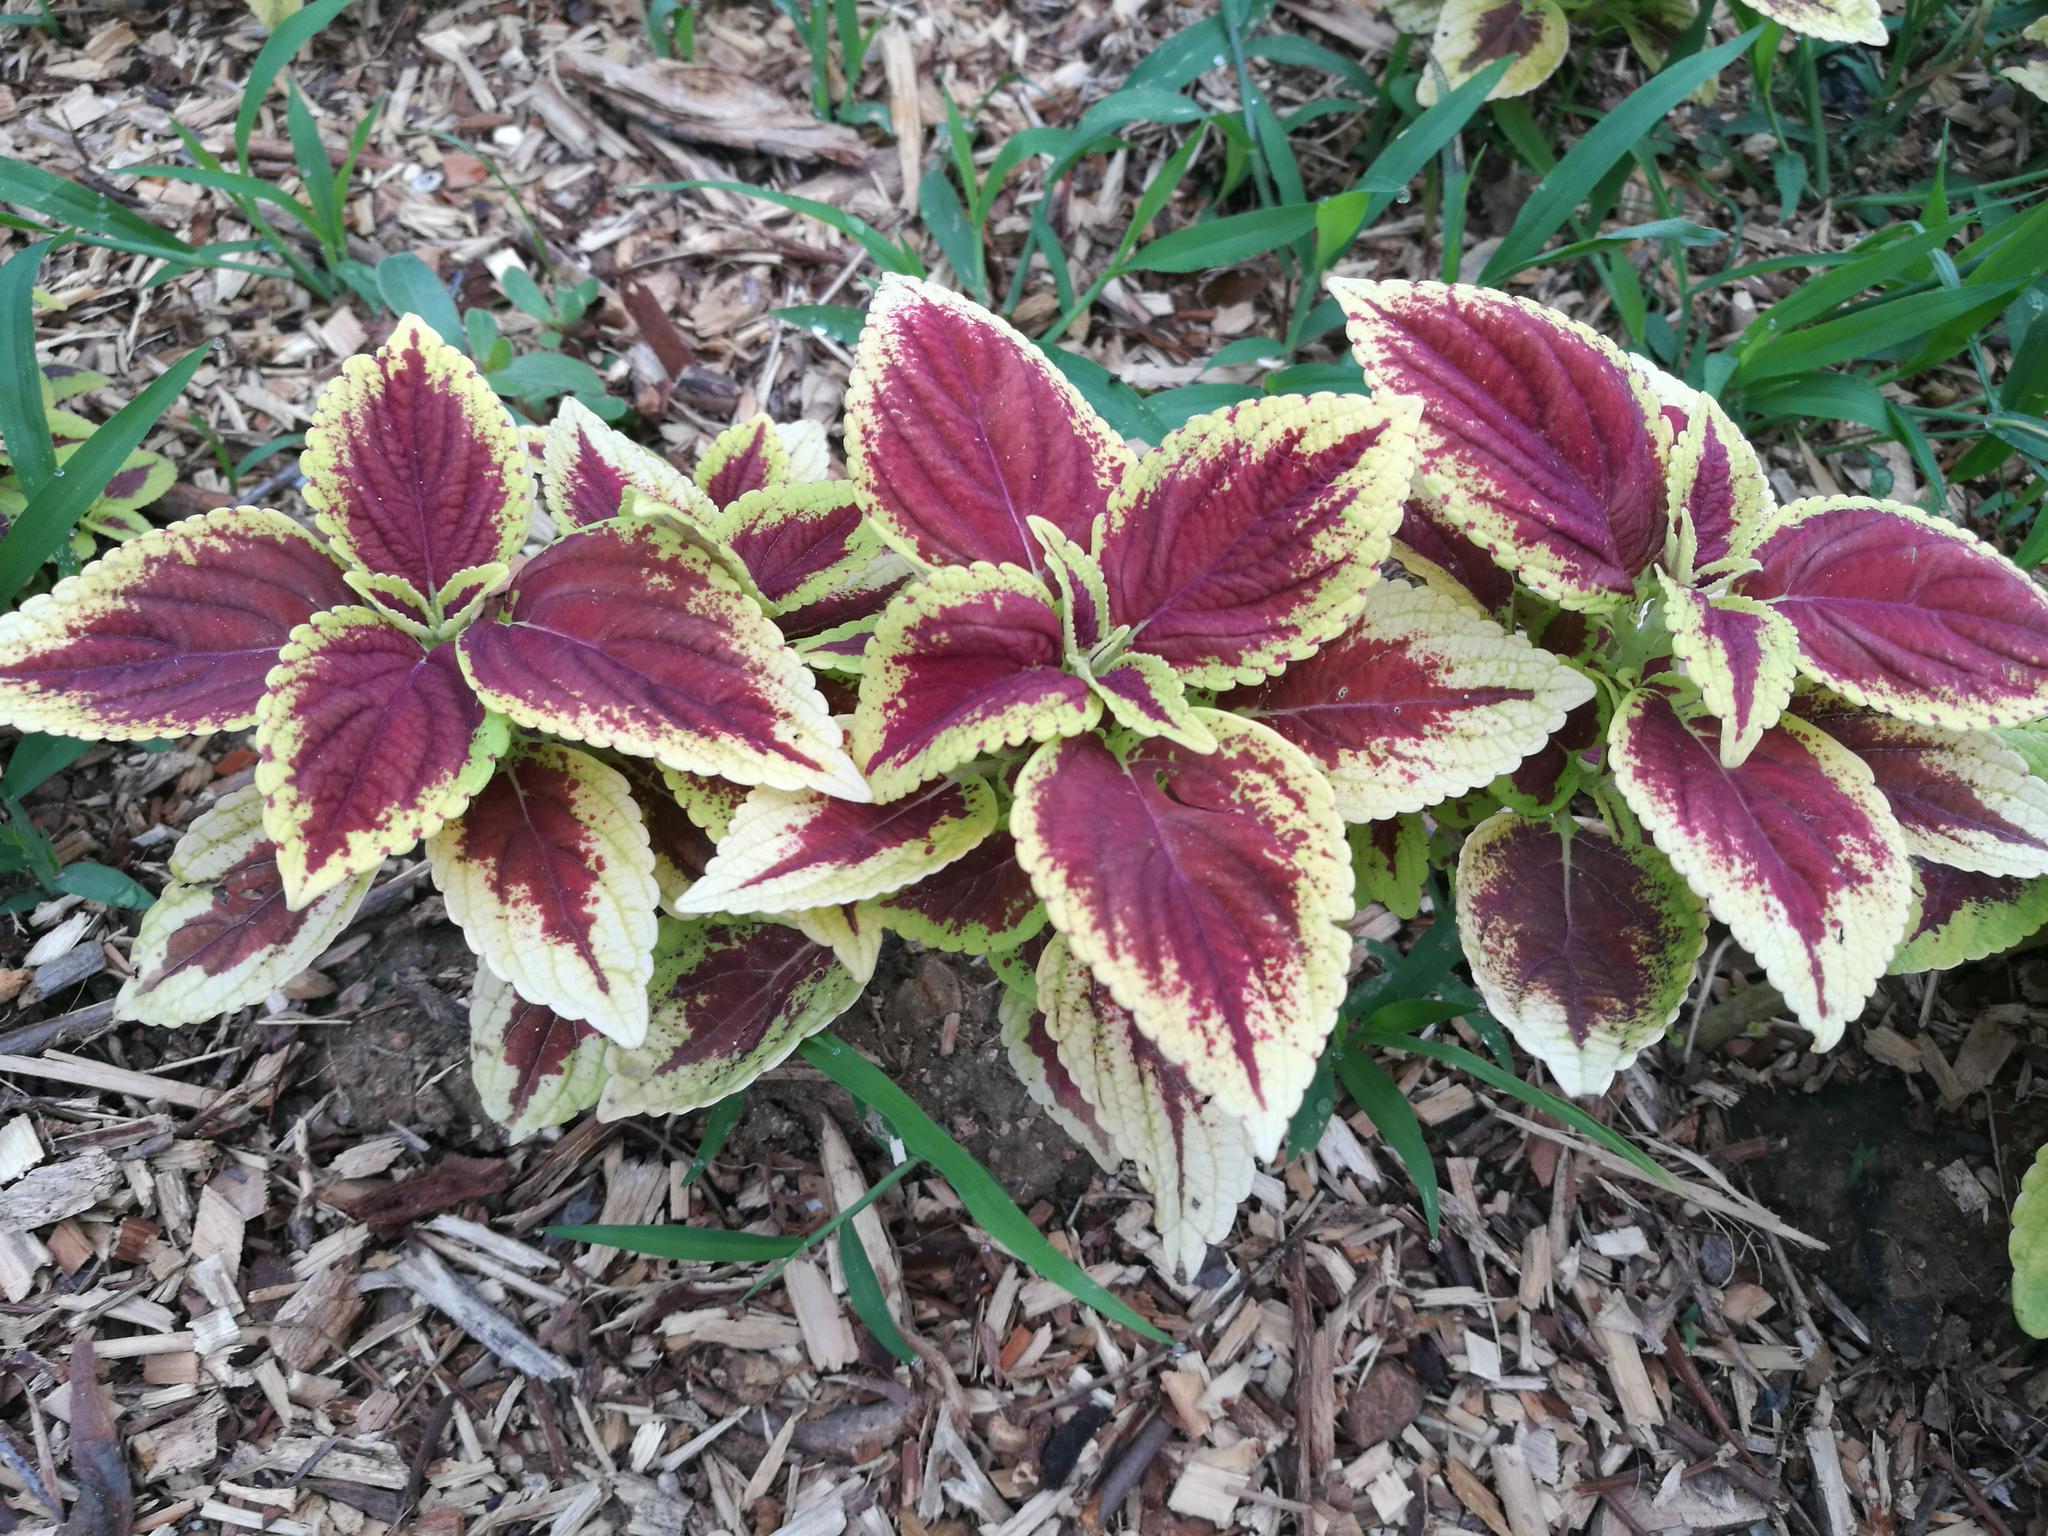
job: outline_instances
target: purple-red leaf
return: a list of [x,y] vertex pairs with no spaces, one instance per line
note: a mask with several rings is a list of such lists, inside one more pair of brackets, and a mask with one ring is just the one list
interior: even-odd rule
[[479,964],[470,1013],[472,1074],[483,1108],[518,1140],[537,1130],[562,1123],[596,1103],[605,1081],[606,1039],[586,1022],[564,1018],[545,1006],[527,1000],[486,964]]
[[574,396],[564,398],[553,422],[546,430],[542,481],[546,506],[560,534],[620,516],[629,493],[637,493],[680,514],[707,518],[715,509],[687,476],[662,457],[611,428]]
[[487,779],[509,740],[504,719],[488,714],[463,677],[452,647],[423,650],[419,641],[367,608],[328,609],[300,628],[282,652],[259,711],[257,783],[265,797],[265,828],[276,843],[286,891],[294,908],[357,875],[374,870],[386,856],[406,853],[460,810]]
[[1441,511],[1420,497],[1412,497],[1406,502],[1392,550],[1394,560],[1418,579],[1450,595],[1464,597],[1489,614],[1498,614],[1514,593],[1513,576],[1467,536]]
[[1790,714],[1764,734],[1739,768],[1722,766],[1711,719],[1686,720],[1662,692],[1642,689],[1623,702],[1610,728],[1608,751],[1616,782],[1657,847],[1756,959],[1822,1049],[1833,1045],[1867,1000],[1905,928],[1912,894],[1900,827],[1861,761],[1813,725]]
[[1217,738],[1216,751],[1201,755],[1155,738],[1136,741],[1122,758],[1094,735],[1047,744],[1029,761],[1017,779],[1012,825],[1022,861],[1058,929],[1144,1032],[1196,1087],[1248,1122],[1256,1149],[1277,1148],[1335,1018],[1349,944],[1338,924],[1351,913],[1351,880],[1343,832],[1329,783],[1302,752],[1265,727],[1213,709],[1193,713]]
[[1172,434],[1126,478],[1112,499],[1096,552],[1107,590],[1110,623],[1131,627],[1130,646],[1163,658],[1194,686],[1221,687],[1271,677],[1343,629],[1359,609],[1364,589],[1387,553],[1414,470],[1414,407],[1389,407],[1353,396],[1271,396],[1199,418]]
[[251,724],[268,673],[294,628],[319,610],[353,601],[340,569],[314,540],[279,512],[240,506],[195,516],[127,543],[0,619],[0,714],[13,726],[90,739],[130,740],[237,729]]
[[320,395],[302,458],[306,498],[320,526],[343,556],[369,572],[402,576],[422,593],[433,593],[462,569],[510,560],[524,539],[532,516],[533,483],[529,454],[508,412],[472,363],[415,316],[407,315],[375,354],[353,356]]
[[1421,488],[1460,529],[1539,592],[1570,607],[1590,607],[1628,596],[1637,577],[1664,553],[1667,514],[1665,426],[1647,387],[1612,343],[1553,310],[1485,288],[1424,282],[1337,280],[1330,287],[1349,319],[1349,341],[1376,395],[1411,398],[1421,408]]
[[1027,942],[1044,926],[1045,912],[1017,856],[1015,841],[1007,830],[997,830],[952,864],[862,907],[876,922],[930,948],[981,955],[1012,951]]
[[1709,597],[1658,572],[1673,655],[1684,663],[1708,710],[1720,720],[1720,755],[1725,766],[1739,766],[1765,730],[1778,721],[1791,697],[1797,672],[1797,638],[1788,620],[1767,605],[1736,595]]
[[985,561],[1041,570],[1041,558],[1027,519],[1039,515],[1084,545],[1130,462],[1130,452],[1047,359],[1010,325],[971,302],[929,284],[888,277],[871,303],[847,397],[846,440],[849,470],[864,505],[887,539],[912,558],[934,567]]
[[1736,581],[1734,591],[1771,604],[1798,632],[1802,671],[1856,702],[1919,723],[1960,728],[2011,726],[2048,714],[2048,591],[1966,531],[1899,504],[1855,496],[1791,502],[1765,523],[1750,553],[1761,567]]
[[1921,895],[1915,922],[1889,964],[1891,974],[1947,969],[2006,951],[2034,934],[2048,922],[2048,876],[2024,878],[1973,873],[1916,857],[1912,863]]
[[683,529],[653,520],[608,524],[574,533],[534,557],[521,571],[498,613],[487,613],[460,636],[462,669],[485,702],[522,726],[656,760],[676,769],[789,789],[816,788],[853,799],[867,796],[808,670],[733,576]]

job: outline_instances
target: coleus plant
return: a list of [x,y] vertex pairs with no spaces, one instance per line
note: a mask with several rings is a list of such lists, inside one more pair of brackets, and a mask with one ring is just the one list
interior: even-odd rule
[[1335,1022],[1349,964],[1354,885],[1346,825],[1410,814],[1512,771],[1594,695],[1581,673],[1452,596],[1379,577],[1417,464],[1417,411],[1403,400],[1274,396],[1196,419],[1143,455],[1112,432],[1038,350],[990,312],[934,286],[890,278],[871,303],[848,396],[846,438],[852,488],[872,527],[919,575],[887,603],[861,653],[849,744],[874,794],[870,804],[768,785],[749,790],[680,911],[781,917],[850,905],[856,928],[892,927],[939,947],[991,956],[1006,981],[1005,1041],[1032,1091],[1108,1163],[1130,1157],[1151,1190],[1167,1256],[1188,1274],[1229,1224],[1258,1158],[1275,1152]]
[[[318,535],[276,510],[226,508],[143,534],[0,620],[0,718],[22,728],[119,741],[256,727],[256,780],[196,821],[170,857],[172,882],[143,923],[119,1012],[163,1025],[194,1021],[260,1000],[317,956],[354,914],[382,861],[422,842],[449,911],[482,961],[477,999],[479,1073],[497,1111],[516,1122],[562,1088],[562,1063],[628,1077],[665,1005],[649,982],[717,986],[769,954],[856,993],[874,957],[843,921],[748,922],[711,931],[658,916],[711,851],[705,833],[743,786],[867,798],[812,669],[776,625],[824,637],[880,607],[895,573],[846,493],[795,478],[823,468],[817,435],[746,422],[718,439],[695,479],[611,431],[574,400],[530,443],[467,359],[410,315],[374,355],[351,359],[319,398],[301,462]],[[525,559],[540,460],[554,540]]]
[[1451,834],[1468,827],[1456,869],[1458,919],[1476,981],[1492,1012],[1574,1094],[1598,1093],[1671,1023],[1689,987],[1712,913],[1754,957],[1820,1048],[1835,1043],[1886,972],[1952,965],[2012,944],[2048,917],[2048,796],[2040,721],[2048,712],[2048,592],[1965,530],[1902,504],[1853,495],[1776,502],[1756,454],[1716,403],[1556,312],[1488,289],[1427,283],[1333,283],[1374,398],[1409,402],[1419,413],[1420,462],[1395,556],[1436,591],[1516,625],[1590,678],[1599,690],[1546,751],[1507,781],[1438,814]]

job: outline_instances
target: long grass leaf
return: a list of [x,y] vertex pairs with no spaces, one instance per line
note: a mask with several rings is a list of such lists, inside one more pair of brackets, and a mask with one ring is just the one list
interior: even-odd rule
[[1438,1181],[1431,1154],[1414,1110],[1391,1077],[1374,1061],[1347,1042],[1337,1058],[1336,1074],[1354,1101],[1366,1112],[1374,1127],[1401,1160],[1417,1189],[1432,1238],[1438,1230],[1440,1199]]
[[724,1263],[750,1263],[788,1257],[799,1250],[801,1239],[676,1225],[569,1225],[543,1229],[548,1237],[606,1246],[656,1257],[691,1262]]
[[246,172],[249,168],[248,144],[263,103],[273,83],[299,49],[346,7],[350,0],[316,0],[278,24],[257,54],[244,85],[234,130],[234,141],[238,165]]
[[0,269],[0,443],[4,443],[14,473],[24,493],[32,499],[56,474],[56,459],[45,407],[40,369],[35,350],[33,291],[42,260],[56,242],[44,239],[12,255]]

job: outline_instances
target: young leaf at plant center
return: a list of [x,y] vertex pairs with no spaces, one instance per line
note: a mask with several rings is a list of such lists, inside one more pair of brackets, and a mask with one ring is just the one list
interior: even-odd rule
[[518,1141],[538,1130],[563,1123],[597,1102],[606,1080],[606,1038],[585,1022],[567,1019],[518,995],[511,983],[480,962],[470,1009],[470,1053],[472,1074],[483,1108]]
[[611,1051],[612,1076],[604,1090],[599,1114],[609,1120],[633,1113],[671,1114],[712,1104],[747,1086],[857,1001],[869,977],[849,970],[831,948],[778,921],[708,917],[680,922],[664,918],[656,946],[648,1035],[636,1048]]
[[1116,723],[1139,734],[1161,737],[1201,753],[1214,749],[1213,737],[1194,718],[1185,683],[1164,658],[1142,651],[1126,651],[1104,666],[1078,662],[1075,669],[1084,673],[1091,687]]
[[565,398],[545,431],[541,480],[546,508],[561,533],[613,519],[621,514],[629,489],[689,518],[708,519],[716,510],[689,477],[664,458],[608,426],[574,396]]
[[1260,681],[1312,652],[1356,616],[1362,592],[1388,550],[1414,470],[1414,409],[1346,396],[1272,396],[1197,419],[1171,435],[1124,479],[1112,498],[1094,550],[1102,572],[1111,624],[1131,627],[1130,647],[1166,659],[1191,686],[1213,688]]
[[345,929],[372,884],[372,873],[366,871],[296,911],[288,905],[273,845],[264,834],[261,791],[250,785],[231,793],[195,821],[173,849],[168,865],[171,880],[144,916],[129,957],[133,972],[116,999],[116,1016],[166,1027],[201,1022],[259,1002],[313,963]]
[[1058,929],[1150,1039],[1225,1111],[1245,1117],[1255,1151],[1268,1156],[1277,1147],[1335,1018],[1348,944],[1339,925],[1351,912],[1348,858],[1332,790],[1307,757],[1266,727],[1212,709],[1195,713],[1218,741],[1216,751],[1199,755],[1155,738],[1133,742],[1121,756],[1094,736],[1041,746],[1018,776],[1012,826],[1022,861]]
[[507,593],[463,633],[457,646],[463,671],[485,704],[530,729],[654,759],[674,769],[790,789],[814,788],[853,799],[868,797],[808,669],[730,572],[687,531],[661,521],[625,521],[579,530],[527,561]]
[[2025,878],[1964,871],[1915,856],[1912,862],[1920,899],[1913,924],[1889,963],[1888,974],[1943,970],[2007,951],[2048,925],[2048,875]]
[[0,619],[0,714],[13,726],[93,739],[138,740],[243,728],[252,723],[267,675],[294,629],[320,610],[353,600],[339,568],[320,546],[280,512],[241,507],[200,514],[116,547],[95,563]]
[[1103,707],[1084,680],[1064,672],[1065,637],[1050,595],[1038,580],[1019,568],[983,565],[941,569],[891,600],[867,646],[849,742],[880,803],[899,797],[926,780],[998,749],[1075,735],[1093,727]]
[[1449,597],[1425,587],[1385,582],[1368,593],[1364,613],[1344,635],[1271,681],[1224,696],[1222,706],[1271,728],[1306,753],[1330,778],[1343,819],[1362,822],[1417,810],[1485,785],[1542,748],[1572,710],[1593,697],[1593,685],[1577,671]]
[[1858,496],[1793,501],[1764,523],[1742,550],[1761,567],[1735,580],[1735,593],[1771,604],[1798,632],[1801,671],[1856,703],[1923,724],[1961,728],[2017,725],[2048,714],[2048,591],[1966,531],[1903,505]]
[[1866,766],[1818,728],[1790,714],[1763,736],[1740,768],[1724,768],[1713,743],[1661,693],[1641,689],[1616,710],[1607,748],[1616,783],[1658,848],[1763,968],[1821,1049],[1831,1047],[1865,1003],[1905,929],[1911,906],[1910,876],[1901,832]]
[[930,285],[887,278],[871,303],[847,397],[845,437],[849,471],[862,503],[884,537],[909,557],[932,567],[997,561],[1037,572],[1042,561],[1026,520],[1039,515],[1082,542],[1131,464],[1131,453],[1044,355],[1006,323],[970,302]]
[[719,432],[700,458],[694,476],[695,484],[714,509],[726,509],[744,495],[788,482],[790,475],[789,456],[769,417],[758,415]]
[[908,796],[883,804],[854,803],[813,794],[754,789],[736,812],[708,868],[677,904],[679,913],[787,913],[854,902],[887,894],[945,867],[968,852],[995,829],[998,817],[995,792],[985,780],[971,777],[937,780]]
[[876,923],[924,946],[952,952],[985,955],[1016,950],[1041,930],[1046,915],[1017,856],[1015,841],[1006,829],[996,829],[961,858],[907,886],[863,904],[862,911]]
[[1899,720],[1854,706],[1802,699],[1798,712],[1856,755],[1871,771],[1901,829],[1907,850],[1916,857],[1980,874],[2028,877],[2048,874],[2048,783],[2029,774],[2025,760],[1989,731],[1953,731]]
[[1077,1095],[1093,1109],[1093,1120],[1117,1154],[1136,1163],[1141,1180],[1154,1197],[1154,1224],[1164,1244],[1166,1266],[1189,1282],[1202,1269],[1210,1244],[1224,1241],[1256,1174],[1256,1161],[1243,1121],[1197,1091],[1182,1070],[1172,1065],[1056,934],[1044,949],[1037,968],[1037,992],[1045,1030]]
[[366,607],[339,607],[319,613],[295,631],[280,655],[258,710],[256,783],[264,794],[266,830],[277,846],[277,863],[293,908],[358,875],[375,870],[385,857],[408,852],[462,809],[490,777],[510,738],[504,719],[486,712],[463,677],[452,647],[423,650],[420,641]]
[[[850,485],[841,481],[775,486],[747,493],[707,520],[706,532],[741,560],[760,595],[771,605],[785,634],[806,634],[880,607],[870,590],[878,583],[869,570],[884,558],[884,546],[861,512]],[[908,565],[891,551],[885,558],[905,579],[911,574]],[[833,600],[849,594],[856,598],[850,606]]]
[[1632,594],[1635,580],[1664,550],[1666,528],[1667,429],[1646,384],[1613,344],[1551,310],[1490,290],[1464,285],[1338,280],[1329,285],[1347,317],[1351,347],[1376,395],[1411,397],[1421,408],[1419,489],[1455,525],[1539,593],[1572,608],[1603,606]]
[[1631,359],[1648,380],[1675,435],[1668,477],[1669,499],[1665,567],[1682,582],[1692,582],[1700,572],[1713,573],[1729,559],[1737,540],[1775,511],[1775,500],[1755,451],[1713,397],[1695,391],[1639,359]]
[[568,1019],[585,1021],[623,1046],[637,1045],[645,1035],[658,895],[648,834],[624,776],[588,754],[555,744],[526,743],[508,755],[460,817],[427,840],[436,885],[472,950],[527,998]]
[[1752,599],[1729,595],[1711,597],[1677,583],[1660,570],[1658,576],[1673,656],[1683,662],[1707,709],[1720,720],[1719,756],[1724,767],[1738,767],[1766,730],[1776,723],[1791,700],[1798,669],[1798,639],[1789,621],[1774,609]]
[[437,593],[448,579],[466,568],[511,561],[527,535],[533,502],[533,479],[526,450],[506,409],[471,361],[415,316],[407,315],[376,353],[348,358],[339,377],[321,391],[302,457],[306,497],[318,525],[345,558],[369,572],[402,577],[421,593]]
[[1484,822],[1467,837],[1457,866],[1456,895],[1459,929],[1476,984],[1489,1009],[1522,1047],[1543,1061],[1569,1096],[1597,1096],[1650,1044],[1660,1038],[1682,1007],[1707,935],[1700,901],[1656,848],[1619,842],[1597,821],[1582,819],[1568,828],[1503,812]]

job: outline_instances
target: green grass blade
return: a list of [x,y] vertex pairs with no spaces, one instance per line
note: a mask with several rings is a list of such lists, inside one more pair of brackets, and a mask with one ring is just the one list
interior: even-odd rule
[[13,157],[0,156],[0,201],[21,206],[61,225],[96,237],[113,247],[172,260],[192,261],[198,258],[192,246],[107,196],[91,191],[77,183]]
[[255,176],[204,167],[148,163],[116,168],[112,174],[165,179],[199,185],[220,191],[237,200],[269,203],[279,208],[317,237],[320,233],[319,215],[313,207]]
[[44,239],[12,255],[0,269],[0,443],[4,443],[14,474],[27,497],[34,498],[56,474],[56,458],[45,409],[40,369],[35,350],[33,290],[42,260],[56,242]]
[[1427,1143],[1413,1109],[1392,1078],[1377,1063],[1348,1044],[1339,1054],[1335,1071],[1348,1092],[1403,1163],[1417,1189],[1431,1236],[1437,1234],[1440,1214],[1440,1197],[1437,1177]]
[[1958,316],[1985,310],[1996,313],[2010,295],[2026,284],[2023,278],[1990,290],[1968,287],[1902,295],[1774,338],[1742,354],[1737,376],[1751,382],[1805,372],[1848,361],[1867,358],[1917,339]]
[[629,190],[644,191],[723,190],[757,198],[812,217],[855,240],[883,270],[917,278],[927,276],[922,262],[909,245],[888,239],[864,219],[823,202],[738,181],[711,179],[692,179],[672,182],[643,184]]
[[654,1257],[691,1262],[720,1263],[751,1263],[789,1257],[799,1250],[801,1239],[722,1230],[671,1225],[573,1225],[544,1228],[545,1236],[621,1249]]
[[1672,64],[1599,120],[1536,187],[1481,274],[1480,282],[1495,285],[1527,263],[1571,218],[1603,179],[1628,156],[1633,146],[1695,90],[1746,50],[1760,29],[1752,29],[1735,39]]
[[66,542],[76,524],[124,462],[177,399],[211,349],[210,342],[192,350],[93,433],[67,460],[62,470],[26,507],[0,542],[0,606],[10,606],[39,567]]
[[91,744],[81,740],[38,732],[30,732],[23,735],[15,747],[0,778],[0,801],[17,801],[77,760]]
[[248,144],[264,100],[277,77],[301,47],[345,8],[350,0],[317,0],[287,18],[276,27],[258,52],[245,83],[233,133],[238,164],[245,173],[249,168]]
[[781,1275],[790,1260],[834,1235],[922,1163],[914,1156],[894,1166],[848,1206],[815,1229],[803,1236],[796,1252],[777,1260],[748,1289],[743,1298],[749,1300]]
[[804,327],[847,346],[856,344],[864,322],[865,310],[851,306],[833,305],[791,305],[770,311],[775,317],[793,325]]
[[902,1363],[915,1366],[919,1357],[904,1338],[889,1310],[870,1258],[855,1229],[849,1226],[840,1229],[838,1243],[849,1298],[857,1314],[883,1348]]
[[1132,270],[1190,273],[1241,262],[1283,247],[1317,231],[1317,204],[1294,203],[1215,218],[1175,230],[1141,247],[1125,264]]
[[716,1102],[707,1112],[698,1147],[683,1180],[683,1188],[688,1189],[710,1166],[722,1150],[743,1113],[746,1095],[744,1089]]
[[884,1073],[827,1030],[806,1040],[800,1048],[803,1057],[881,1115],[912,1153],[928,1162],[951,1183],[976,1223],[1028,1268],[1062,1286],[1084,1304],[1155,1342],[1170,1342],[1166,1336],[1088,1275],[1082,1267],[1050,1244],[989,1173],[935,1123]]
[[324,247],[338,251],[345,239],[333,170],[315,118],[296,84],[287,80],[287,132],[304,192],[304,199],[314,219],[312,228]]
[[1549,249],[1531,258],[1516,270],[1569,261],[1585,256],[1621,248],[1642,240],[1668,241],[1682,247],[1692,248],[1720,242],[1728,238],[1726,233],[1674,216],[1603,232],[1596,236]]
[[954,272],[955,285],[984,306],[990,301],[983,269],[981,240],[944,165],[936,162],[925,173],[919,185],[919,216]]
[[[1881,284],[1908,272],[1946,244],[1968,221],[1958,220],[1915,233],[1903,226],[1876,235],[1831,261],[1827,271],[1802,283],[1799,288],[1758,315],[1744,330],[1742,349],[1746,354],[1773,336],[1787,334]],[[1817,256],[1809,259],[1818,264],[1823,258]]]

